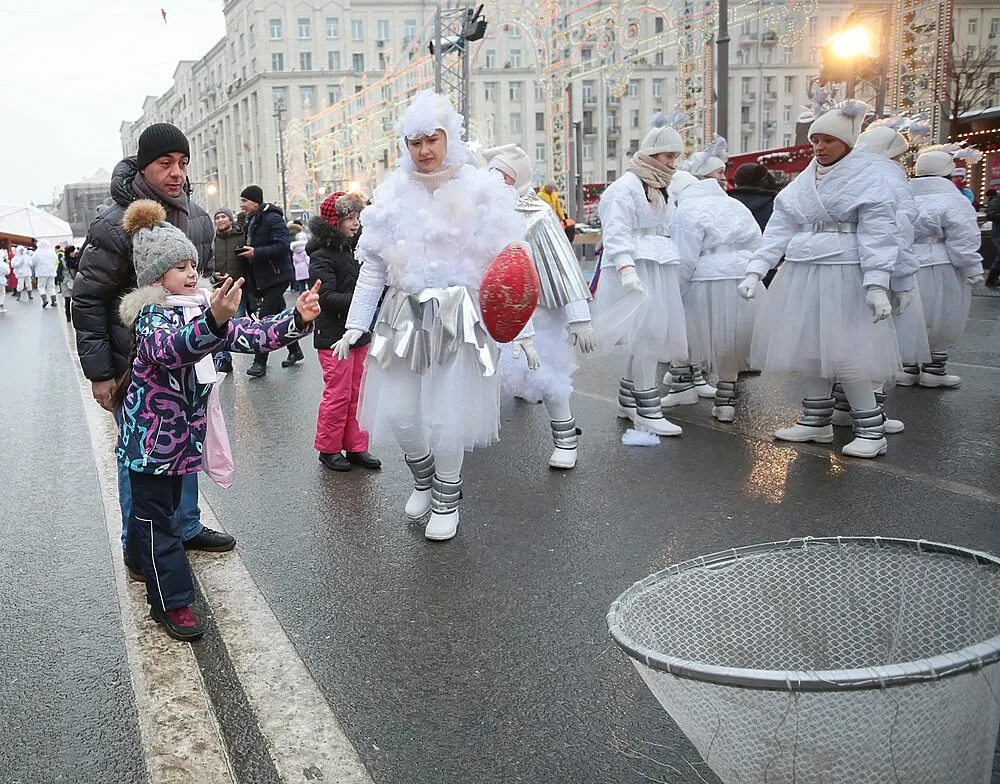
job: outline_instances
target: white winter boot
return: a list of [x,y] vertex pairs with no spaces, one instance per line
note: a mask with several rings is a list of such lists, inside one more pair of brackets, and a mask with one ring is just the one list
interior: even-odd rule
[[549,461],[549,467],[557,469],[571,469],[575,467],[577,462],[578,444],[581,431],[575,424],[575,418],[571,417],[567,420],[550,420],[553,439],[555,447]]
[[682,433],[682,428],[664,418],[661,408],[661,400],[659,392],[655,387],[647,390],[634,390],[636,405],[636,415],[634,421],[637,427],[643,427],[659,436],[676,436]]
[[699,401],[699,396],[694,383],[692,365],[671,364],[670,370],[664,378],[664,382],[669,388],[668,394],[661,399],[661,407],[666,408],[682,405],[696,405]]
[[692,364],[693,374],[693,380],[698,397],[706,399],[710,399],[715,397],[717,389],[707,382],[703,370],[699,364]]
[[410,469],[414,479],[414,488],[407,501],[405,508],[405,513],[410,522],[420,522],[424,520],[431,510],[432,483],[435,470],[433,454],[429,452],[424,458],[412,459],[408,456],[404,456],[405,462]]
[[783,441],[805,443],[803,442],[831,443],[833,439],[833,428],[831,423],[835,402],[833,397],[827,398],[807,398],[802,400],[803,410],[803,415],[795,426],[774,431],[775,438]]
[[843,455],[861,458],[872,458],[885,454],[887,450],[884,425],[885,418],[881,405],[869,411],[860,411],[852,410],[851,415],[854,421],[855,438],[841,450]]
[[920,377],[920,369],[918,365],[912,364],[904,364],[902,373],[898,374],[895,380],[896,386],[904,386],[909,387],[917,385]]
[[921,366],[921,371],[918,382],[921,387],[938,388],[954,388],[959,386],[961,382],[960,376],[946,373],[946,364],[948,357],[947,352],[939,352],[931,351],[932,362]]
[[446,481],[435,475],[431,492],[431,515],[425,530],[425,538],[434,541],[443,541],[451,539],[456,535],[459,522],[459,516],[458,507],[462,492],[462,479],[455,482]]
[[632,381],[623,377],[619,383],[617,414],[618,418],[626,419],[634,421],[636,414],[636,402],[634,396],[634,386]]
[[712,415],[718,422],[729,423],[734,422],[735,418],[735,407],[738,394],[736,381],[729,381],[719,380],[717,386],[712,409]]

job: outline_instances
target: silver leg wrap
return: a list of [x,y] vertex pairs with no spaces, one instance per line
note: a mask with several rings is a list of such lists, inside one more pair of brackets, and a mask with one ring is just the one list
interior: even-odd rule
[[405,461],[413,476],[414,480],[414,488],[419,491],[424,491],[432,489],[432,484],[435,472],[435,465],[433,453],[429,453],[422,458],[412,459],[408,456],[404,456]]
[[636,404],[633,381],[625,378],[621,378],[619,383],[618,400],[618,404],[624,408],[635,408]]
[[885,417],[881,406],[877,406],[873,409],[864,411],[851,410],[851,415],[853,419],[854,435],[859,438],[874,440],[878,440],[885,437],[885,430],[884,425]]
[[916,364],[903,364],[902,366],[904,373],[911,375],[919,375],[920,370],[920,366]]
[[716,392],[713,404],[716,406],[735,406],[738,394],[737,382],[725,381],[720,380],[716,385]]
[[554,445],[558,449],[574,450],[578,447],[579,436],[583,432],[576,426],[575,419],[572,417],[567,420],[558,421],[556,420],[550,420]]
[[691,367],[692,369],[692,379],[695,386],[703,386],[708,384],[701,366],[699,363],[692,363]]
[[438,514],[447,514],[457,511],[462,495],[462,480],[460,479],[456,482],[447,481],[435,476],[432,483],[431,492],[431,511]]
[[833,386],[832,391],[832,395],[835,401],[835,409],[841,411],[849,412],[851,408],[845,392],[840,382],[836,382]]
[[937,352],[931,351],[931,362],[921,366],[921,370],[926,373],[941,376],[946,375],[946,364],[948,357],[947,352]]
[[634,395],[636,404],[637,414],[642,417],[649,419],[659,419],[663,418],[660,392],[656,387],[645,390],[635,390]]
[[835,400],[832,396],[828,398],[807,398],[802,400],[803,411],[803,415],[798,422],[799,425],[813,427],[824,427],[832,423],[832,417],[835,405]]
[[888,394],[883,391],[875,391],[874,394],[876,402],[880,407],[884,408],[886,402],[888,398]]
[[670,368],[671,382],[669,391],[672,393],[683,392],[693,388],[694,386],[694,373],[693,366],[689,364],[682,365],[671,363]]

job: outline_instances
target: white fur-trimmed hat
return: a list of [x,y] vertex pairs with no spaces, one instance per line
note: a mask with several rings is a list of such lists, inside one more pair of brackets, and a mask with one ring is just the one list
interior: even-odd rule
[[889,158],[894,158],[905,153],[908,148],[908,141],[896,130],[887,125],[871,126],[858,136],[856,147],[863,148],[869,152]]
[[809,128],[808,134],[810,138],[815,134],[824,134],[839,139],[852,148],[856,145],[868,107],[864,102],[856,100],[847,100],[836,108],[828,111],[815,120]]
[[513,143],[482,150],[488,166],[506,174],[514,180],[514,187],[520,193],[525,193],[532,188],[533,165],[531,159],[523,149]]
[[398,120],[396,128],[399,138],[399,164],[402,168],[411,170],[415,168],[407,148],[407,140],[428,136],[440,130],[447,136],[447,150],[443,163],[444,168],[468,163],[469,153],[463,138],[465,132],[464,119],[455,109],[448,98],[431,90],[418,91]]

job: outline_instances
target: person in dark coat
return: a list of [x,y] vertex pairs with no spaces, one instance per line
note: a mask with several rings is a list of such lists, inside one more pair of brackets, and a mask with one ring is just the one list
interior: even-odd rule
[[[763,232],[773,212],[773,204],[779,189],[772,173],[764,165],[757,163],[747,163],[741,165],[734,174],[733,179],[736,187],[728,192],[729,196],[743,203],[750,211]],[[769,271],[763,279],[764,287],[768,287],[776,272],[776,268]]]
[[[182,231],[197,249],[199,269],[212,269],[214,232],[208,212],[190,200],[191,187],[188,178],[189,142],[180,129],[168,123],[157,123],[146,128],[139,137],[137,155],[124,158],[114,168],[110,186],[111,204],[102,210],[90,225],[74,281],[71,314],[76,336],[77,349],[83,372],[92,385],[92,394],[100,405],[113,413],[112,395],[130,365],[133,336],[118,314],[122,297],[137,286],[132,243],[121,222],[128,207],[135,200],[150,198],[164,206],[168,222]],[[185,547],[220,552],[235,548],[234,537],[202,526],[196,473],[184,479],[182,495],[176,514]],[[119,465],[119,499],[122,515],[122,540],[124,552],[132,503],[127,470]],[[141,580],[141,573],[125,552],[125,563],[131,573]]]
[[340,360],[331,349],[345,334],[346,323],[360,267],[354,256],[354,239],[359,229],[359,215],[365,204],[364,199],[356,194],[338,192],[327,197],[321,205],[320,216],[313,217],[308,225],[311,235],[306,251],[309,256],[309,278],[320,282],[319,301],[321,312],[315,323],[314,343],[323,372],[325,385],[319,408],[314,446],[323,465],[334,471],[348,471],[355,465],[370,469],[379,469],[381,462],[368,453],[368,435],[357,423],[357,410],[361,383],[370,335],[365,334],[352,345],[346,359]]
[[[276,205],[264,202],[262,190],[258,185],[249,185],[242,191],[240,201],[243,210],[247,217],[245,227],[245,243],[243,249],[237,252],[237,256],[246,260],[249,266],[249,276],[247,280],[254,303],[261,317],[275,315],[285,309],[284,294],[295,277],[290,253],[289,236],[282,209]],[[267,353],[258,353],[246,374],[252,377],[261,377],[267,373]],[[290,345],[288,356],[282,363],[282,367],[290,367],[305,358],[297,342]]]
[[[214,277],[216,287],[221,286],[227,277],[232,277],[235,281],[242,277],[245,281],[249,279],[249,264],[247,260],[237,255],[236,250],[244,245],[245,237],[242,227],[236,224],[233,212],[229,208],[221,207],[215,211],[213,218],[216,230],[214,245]],[[216,367],[219,372],[232,373],[233,369],[231,352],[223,351],[216,356]],[[247,301],[245,297],[240,303],[237,313],[238,318],[247,315]]]
[[987,220],[991,223],[991,238],[995,248],[995,259],[990,269],[985,283],[986,287],[995,288],[1000,287],[1000,194],[995,190],[991,189],[986,192],[987,202],[985,211]]

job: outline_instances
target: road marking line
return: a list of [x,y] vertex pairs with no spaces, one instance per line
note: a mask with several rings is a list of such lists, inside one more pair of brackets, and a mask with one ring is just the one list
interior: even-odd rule
[[68,350],[78,381],[99,482],[129,668],[136,701],[143,752],[151,784],[187,784],[194,781],[236,784],[210,699],[191,646],[171,639],[149,619],[144,585],[128,581],[122,559],[117,556],[121,545],[121,520],[117,492],[117,464],[111,448],[117,433],[113,418],[94,401],[82,372],[68,327],[64,327]]

